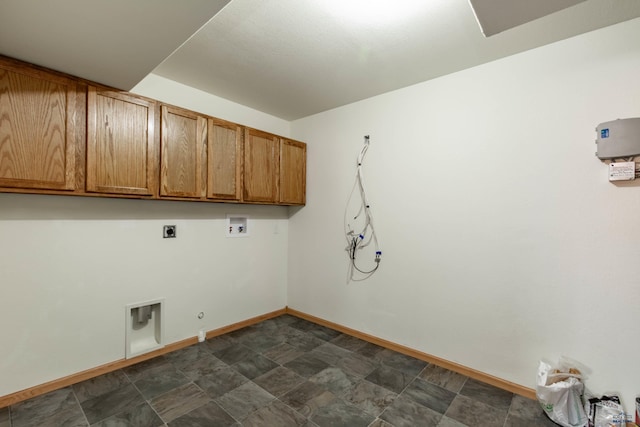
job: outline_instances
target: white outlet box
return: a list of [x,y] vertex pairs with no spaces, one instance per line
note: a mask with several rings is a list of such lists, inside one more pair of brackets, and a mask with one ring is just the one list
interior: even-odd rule
[[226,229],[226,237],[248,237],[250,232],[249,225],[250,227],[248,216],[245,215],[227,214]]

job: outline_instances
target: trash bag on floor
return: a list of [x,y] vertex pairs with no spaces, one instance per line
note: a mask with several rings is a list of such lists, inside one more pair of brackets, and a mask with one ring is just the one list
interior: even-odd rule
[[545,413],[553,422],[565,427],[583,427],[587,425],[587,416],[585,412],[583,399],[584,387],[581,371],[575,367],[568,365],[564,359],[555,367],[540,360],[537,376],[536,391],[537,398]]

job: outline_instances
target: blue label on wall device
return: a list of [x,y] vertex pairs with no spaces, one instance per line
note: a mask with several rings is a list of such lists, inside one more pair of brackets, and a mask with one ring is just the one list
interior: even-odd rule
[[609,136],[609,130],[607,127],[606,129],[602,129],[601,132],[601,138],[608,138]]

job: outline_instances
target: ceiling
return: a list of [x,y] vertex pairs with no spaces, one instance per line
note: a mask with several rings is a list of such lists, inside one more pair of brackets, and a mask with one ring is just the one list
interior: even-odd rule
[[[153,73],[286,120],[293,120],[500,58],[640,16],[640,0],[244,0],[27,0],[1,0],[0,5],[0,54],[20,59],[129,91],[148,74]],[[488,36],[483,36],[475,15]]]
[[548,15],[577,4],[586,0],[548,0],[526,1],[502,0],[468,0],[473,9],[483,34],[488,37],[506,30]]
[[169,0],[0,0],[0,54],[29,62],[125,90],[131,89],[220,10],[230,0],[188,0],[189,8],[185,8],[183,2]]

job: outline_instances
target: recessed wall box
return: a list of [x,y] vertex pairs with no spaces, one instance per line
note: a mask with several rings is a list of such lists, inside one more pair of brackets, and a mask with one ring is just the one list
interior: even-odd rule
[[248,216],[244,215],[227,214],[226,237],[245,237],[249,236],[249,227]]
[[633,157],[640,155],[640,118],[627,118],[602,123],[596,127],[597,137],[596,141],[597,147],[596,156],[603,160],[609,159]]
[[164,312],[164,299],[155,300],[126,305],[125,309],[126,317],[125,346],[125,355],[127,359],[162,348],[164,345],[164,328],[163,324]]

